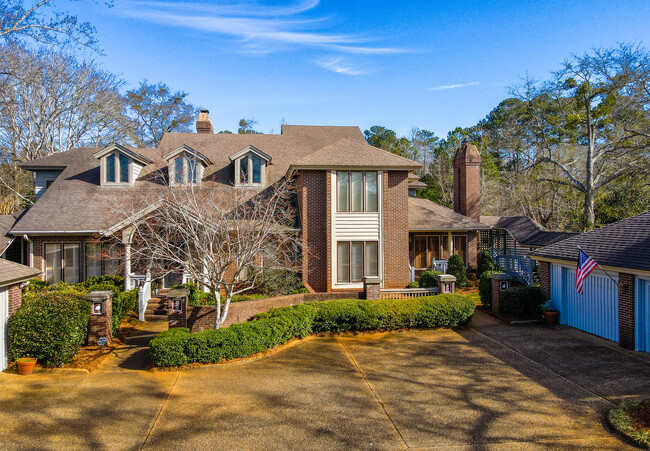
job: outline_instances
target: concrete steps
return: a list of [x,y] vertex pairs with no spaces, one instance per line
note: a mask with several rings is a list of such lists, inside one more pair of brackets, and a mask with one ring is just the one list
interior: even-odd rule
[[168,321],[168,316],[167,303],[166,299],[158,297],[152,297],[147,306],[145,313],[145,321]]

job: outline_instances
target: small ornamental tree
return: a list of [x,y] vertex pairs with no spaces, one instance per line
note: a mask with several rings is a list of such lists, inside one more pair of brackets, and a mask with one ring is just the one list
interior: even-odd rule
[[[300,236],[296,227],[297,220],[296,198],[293,180],[284,178],[269,187],[258,190],[205,181],[203,185],[159,186],[148,191],[143,190],[141,197],[121,204],[120,208],[124,218],[125,230],[131,230],[131,256],[133,261],[145,262],[154,279],[159,279],[171,273],[181,272],[211,293],[215,300],[215,329],[220,328],[225,322],[233,296],[254,289],[260,285],[264,271],[296,271],[300,269]],[[115,234],[118,239],[126,233],[122,231]]]
[[462,259],[459,255],[451,255],[448,260],[448,265],[447,272],[452,275],[456,276],[456,287],[463,287],[467,285],[466,270],[466,266]]
[[477,272],[479,277],[485,272],[494,270],[494,263],[490,254],[486,251],[481,251],[478,256],[477,268]]

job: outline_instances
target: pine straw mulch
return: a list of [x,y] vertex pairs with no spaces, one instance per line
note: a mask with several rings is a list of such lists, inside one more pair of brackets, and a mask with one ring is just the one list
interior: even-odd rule
[[636,444],[646,449],[650,448],[650,399],[645,400],[624,402],[617,407],[611,410],[608,414],[608,419],[611,425],[619,432]]

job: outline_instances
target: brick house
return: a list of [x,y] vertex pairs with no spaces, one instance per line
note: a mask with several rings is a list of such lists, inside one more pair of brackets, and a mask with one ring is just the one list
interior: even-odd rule
[[[443,266],[450,254],[459,254],[471,269],[475,267],[478,247],[478,231],[490,228],[480,223],[479,154],[475,146],[464,142],[454,160],[455,206],[453,210],[413,196],[421,184],[413,174],[421,167],[418,163],[368,145],[358,127],[282,125],[281,134],[214,134],[208,112],[204,109],[197,120],[195,133],[166,133],[156,149],[132,149],[116,144],[101,148],[81,148],[31,161],[20,167],[34,173],[36,203],[16,220],[8,233],[20,242],[22,262],[43,272],[43,278],[49,282],[63,281],[74,283],[102,274],[124,274],[129,287],[130,268],[128,241],[116,244],[107,242],[123,219],[113,206],[145,189],[155,189],[162,173],[170,185],[174,183],[239,187],[252,195],[286,176],[294,176],[304,252],[302,277],[305,284],[317,292],[361,290],[363,276],[380,277],[383,288],[404,288],[417,272]],[[182,273],[161,281],[165,286],[181,281]]]
[[11,317],[21,305],[22,301],[22,295],[21,284],[26,281],[41,274],[40,271],[5,259],[0,259],[0,372],[6,369],[9,359],[9,349],[8,340]]
[[[574,236],[534,251],[529,255],[538,261],[540,266],[540,282],[544,295],[560,313],[560,322],[619,343],[623,347],[650,352],[650,257],[650,211],[643,213],[589,232]],[[588,276],[584,283],[584,295],[578,294],[575,287],[576,266],[579,246],[607,272],[598,268]]]

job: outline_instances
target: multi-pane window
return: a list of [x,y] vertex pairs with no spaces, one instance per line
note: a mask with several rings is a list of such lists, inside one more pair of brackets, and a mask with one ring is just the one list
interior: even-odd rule
[[87,243],[85,247],[86,257],[86,278],[105,275],[120,275],[120,261],[121,256],[119,246],[112,243]]
[[198,179],[197,162],[194,158],[184,154],[182,154],[174,160],[174,180],[175,184],[188,184],[186,183],[196,184]]
[[369,277],[378,277],[378,268],[379,264],[378,245],[377,241],[354,241],[350,242],[337,242],[337,280],[339,283],[362,282],[364,276]]
[[258,157],[252,154],[247,154],[237,161],[238,185],[262,185],[262,166],[263,168],[262,160]]
[[337,211],[342,212],[378,212],[378,173],[375,171],[337,171]]
[[118,152],[114,152],[106,157],[106,182],[111,183],[129,183],[129,158],[126,156]]
[[56,283],[60,281],[64,281],[73,284],[80,282],[80,244],[76,243],[47,243],[45,246],[46,274],[46,281],[49,283]]
[[453,238],[453,253],[460,256],[462,258],[463,262],[467,263],[467,239],[465,235],[454,235]]

